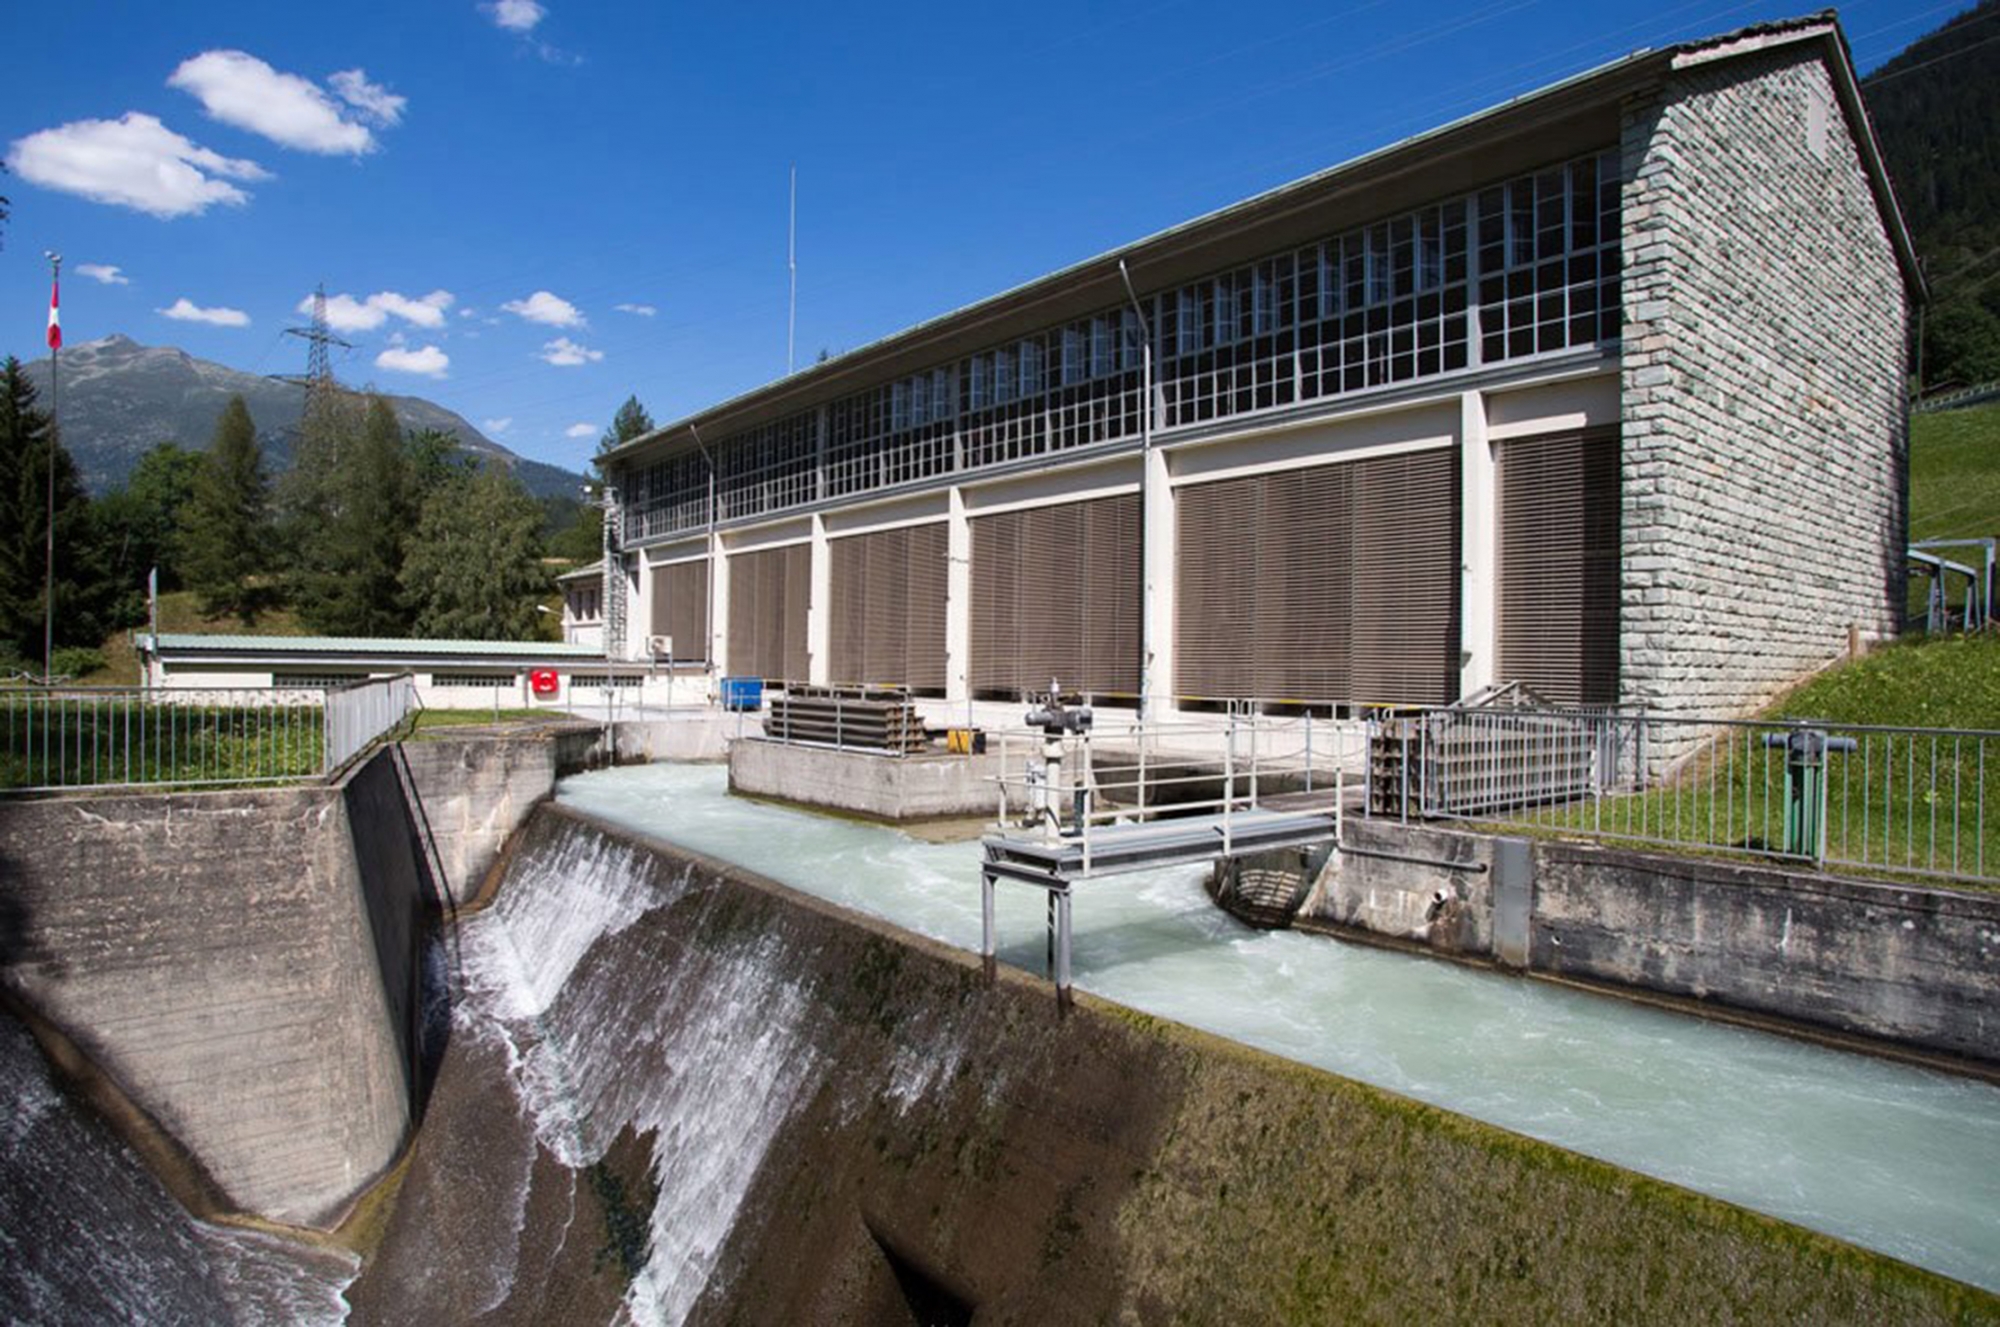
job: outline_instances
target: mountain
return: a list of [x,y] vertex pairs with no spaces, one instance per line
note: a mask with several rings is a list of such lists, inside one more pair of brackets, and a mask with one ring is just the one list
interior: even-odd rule
[[[290,468],[303,402],[303,388],[296,383],[244,372],[196,358],[174,347],[147,347],[119,334],[63,349],[60,399],[62,439],[94,493],[122,484],[145,451],[167,440],[196,451],[208,448],[219,413],[231,395],[243,396],[274,474]],[[488,438],[460,415],[418,397],[385,395],[405,428],[441,430],[455,435],[468,452],[505,463],[535,496],[576,497],[582,475],[520,457]],[[40,359],[25,366],[45,408],[49,405],[50,360]]]
[[1863,85],[1864,96],[1914,242],[1923,262],[1932,297],[1924,318],[1923,385],[1936,389],[2000,380],[2000,131],[2000,0],[1987,0],[1918,40],[1873,73]]

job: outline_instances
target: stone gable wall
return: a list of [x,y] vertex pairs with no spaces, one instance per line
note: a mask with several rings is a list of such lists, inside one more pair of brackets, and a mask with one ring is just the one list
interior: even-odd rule
[[1730,715],[1753,709],[1845,649],[1851,623],[1869,640],[1894,636],[1901,613],[1906,516],[1905,343],[1910,299],[1827,70],[1814,53],[1775,52],[1682,71],[1625,109],[1624,247],[1622,700],[1663,713]]

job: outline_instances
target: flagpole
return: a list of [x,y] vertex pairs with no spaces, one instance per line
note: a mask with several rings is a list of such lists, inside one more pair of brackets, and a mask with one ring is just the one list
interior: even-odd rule
[[44,686],[53,685],[53,572],[55,552],[55,475],[60,435],[59,384],[59,364],[61,341],[59,318],[59,278],[62,256],[52,251],[47,253],[52,269],[52,288],[49,333],[51,356],[51,424],[46,462],[45,619]]

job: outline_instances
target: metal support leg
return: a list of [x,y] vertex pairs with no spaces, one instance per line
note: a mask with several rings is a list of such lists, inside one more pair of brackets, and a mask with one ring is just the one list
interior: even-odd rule
[[985,974],[989,981],[995,976],[996,960],[995,891],[995,877],[988,871],[982,869],[981,878],[982,940],[981,945],[982,962]]
[[1057,891],[1049,890],[1046,899],[1046,932],[1045,974],[1053,981],[1056,975],[1057,928],[1058,924]]
[[1071,894],[1067,888],[1050,893],[1055,912],[1055,980],[1059,1008],[1067,1008],[1071,1002]]

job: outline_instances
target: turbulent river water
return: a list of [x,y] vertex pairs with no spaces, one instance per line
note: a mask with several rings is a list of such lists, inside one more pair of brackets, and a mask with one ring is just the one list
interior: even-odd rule
[[[1079,887],[1075,907],[1075,982],[1093,993],[1760,1210],[1988,1288],[2000,1289],[2000,1090],[1990,1085],[1549,985],[1292,933],[1251,931],[1218,911],[1205,896],[1198,867],[1116,878]],[[800,889],[974,951],[980,932],[977,844],[928,844],[891,830],[730,798],[721,767],[658,764],[573,776],[558,788],[562,803],[745,867]],[[1039,891],[1001,888],[1001,961],[1035,970],[1043,966],[1043,915]]]

